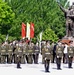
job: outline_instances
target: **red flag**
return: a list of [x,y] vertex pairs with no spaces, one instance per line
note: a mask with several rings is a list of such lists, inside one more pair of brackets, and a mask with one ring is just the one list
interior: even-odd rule
[[30,38],[34,38],[34,24],[32,22],[30,25]]
[[22,25],[22,34],[21,32],[22,35],[23,40],[26,36],[26,26],[23,22]]

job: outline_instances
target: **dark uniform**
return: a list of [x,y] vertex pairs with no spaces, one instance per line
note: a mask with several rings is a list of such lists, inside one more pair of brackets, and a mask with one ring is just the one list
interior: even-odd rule
[[56,52],[56,59],[57,69],[61,69],[61,61],[63,54],[63,49],[65,49],[61,46],[57,45]]
[[68,67],[71,68],[72,68],[72,64],[74,53],[74,47],[73,46],[69,46],[68,49]]
[[57,42],[53,47],[52,45],[53,51],[53,53],[51,62],[54,63],[56,56],[56,50]]

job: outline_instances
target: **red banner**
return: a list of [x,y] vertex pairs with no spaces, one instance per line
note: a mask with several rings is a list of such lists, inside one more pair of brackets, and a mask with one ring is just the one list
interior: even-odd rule
[[34,38],[34,24],[32,22],[30,25],[30,38]]
[[26,26],[23,22],[22,25],[22,32],[21,30],[22,34],[21,32],[22,36],[23,40],[26,36]]

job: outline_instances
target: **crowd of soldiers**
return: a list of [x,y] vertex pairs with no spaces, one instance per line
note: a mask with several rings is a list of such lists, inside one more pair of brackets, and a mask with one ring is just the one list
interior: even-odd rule
[[1,44],[0,45],[0,63],[17,63],[17,68],[20,68],[20,64],[26,64],[24,63],[30,64],[35,63],[33,64],[38,64],[39,54],[43,55],[42,56],[42,64],[44,64],[45,70],[47,72],[49,72],[49,68],[50,62],[53,63],[56,61],[57,69],[60,70],[61,68],[61,62],[63,57],[63,62],[64,64],[66,59],[67,61],[69,69],[70,68],[72,68],[72,65],[74,53],[74,46],[72,44],[73,41],[70,41],[70,45],[68,47],[67,43],[61,43],[61,41],[58,41],[58,42],[54,44],[55,43],[50,44],[50,41],[45,41],[41,43],[41,49],[38,42],[34,43],[31,41],[26,39],[24,40],[19,40],[21,41],[14,40],[13,42],[7,43],[9,42],[5,42]]

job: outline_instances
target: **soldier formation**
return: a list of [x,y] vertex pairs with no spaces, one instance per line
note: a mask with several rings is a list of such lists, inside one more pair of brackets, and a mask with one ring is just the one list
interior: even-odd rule
[[72,65],[74,53],[74,46],[72,44],[73,41],[70,41],[70,45],[67,45],[67,43],[61,43],[61,41],[58,41],[58,42],[54,44],[55,43],[50,44],[50,41],[45,41],[41,43],[41,50],[40,52],[40,47],[38,42],[34,43],[31,41],[27,40],[23,40],[19,41],[15,40],[15,41],[9,43],[7,42],[0,44],[0,63],[2,64],[7,63],[12,64],[10,63],[15,63],[17,64],[17,68],[21,68],[20,64],[38,64],[39,54],[43,55],[42,56],[42,64],[44,64],[45,72],[49,72],[50,64],[51,63],[55,63],[56,61],[57,70],[61,70],[61,62],[68,64],[68,68],[72,68]]

